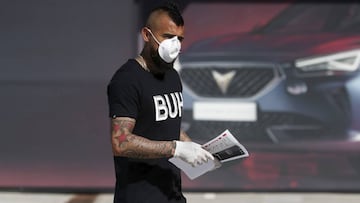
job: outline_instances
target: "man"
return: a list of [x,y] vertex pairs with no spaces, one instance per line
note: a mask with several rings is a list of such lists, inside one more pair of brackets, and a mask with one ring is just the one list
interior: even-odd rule
[[178,73],[173,68],[173,64],[180,51],[181,41],[184,37],[184,20],[175,6],[163,6],[153,9],[147,19],[146,26],[140,31],[145,44],[141,54],[134,59],[130,59],[116,71],[109,84],[107,89],[111,124],[111,139],[116,175],[116,183],[114,199],[115,203],[142,202],[158,203],[167,202],[187,202],[181,191],[181,181],[180,170],[167,160],[171,157],[178,157],[194,166],[210,160],[215,160],[213,156],[198,144],[193,142],[180,128],[183,103],[182,87]]

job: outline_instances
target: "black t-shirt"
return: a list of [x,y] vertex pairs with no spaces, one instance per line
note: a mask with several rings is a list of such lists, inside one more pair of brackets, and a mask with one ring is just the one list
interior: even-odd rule
[[[110,117],[130,117],[136,120],[133,133],[151,140],[178,140],[180,133],[181,116],[183,107],[182,88],[180,79],[178,74],[174,69],[168,70],[162,79],[156,77],[152,74],[144,70],[134,59],[130,59],[115,73],[110,82],[107,89]],[[167,158],[153,159],[137,159],[115,156],[114,159],[116,175],[116,185],[114,199],[114,203],[133,203],[137,202],[145,203],[186,202],[181,190],[181,181],[180,170],[170,163]]]

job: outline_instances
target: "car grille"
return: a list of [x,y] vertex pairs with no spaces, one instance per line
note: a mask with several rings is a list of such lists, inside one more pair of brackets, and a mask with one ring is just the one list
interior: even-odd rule
[[272,142],[267,131],[269,127],[281,125],[298,126],[318,126],[319,131],[317,136],[319,136],[325,132],[319,132],[324,130],[323,125],[317,120],[308,117],[287,113],[261,113],[257,122],[234,122],[212,121],[197,121],[193,120],[191,123],[191,127],[186,131],[193,139],[197,140],[206,141],[214,137],[222,132],[227,128],[238,138],[242,141],[255,142]]
[[[245,98],[253,96],[260,92],[267,85],[275,78],[275,73],[274,68],[268,68],[270,67],[262,68],[235,68],[237,67],[230,68],[226,68],[212,67],[206,68],[200,67],[198,68],[186,68],[181,70],[180,75],[184,84],[193,91],[196,95],[204,97],[210,97]],[[226,79],[221,80],[217,82],[214,76],[216,74],[224,76],[230,73],[234,73],[233,77],[229,80],[227,85],[225,85],[222,90],[219,83],[227,83]]]

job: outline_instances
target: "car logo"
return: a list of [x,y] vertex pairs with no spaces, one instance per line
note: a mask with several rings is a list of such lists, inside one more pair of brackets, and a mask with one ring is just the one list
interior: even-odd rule
[[227,94],[226,93],[228,89],[229,85],[236,73],[236,71],[232,71],[225,73],[220,73],[216,71],[212,71],[212,75],[218,86],[223,94]]

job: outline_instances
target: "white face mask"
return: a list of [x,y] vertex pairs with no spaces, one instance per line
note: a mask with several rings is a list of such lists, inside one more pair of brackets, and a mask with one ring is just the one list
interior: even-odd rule
[[178,56],[180,52],[181,46],[181,44],[177,36],[175,36],[172,38],[163,40],[161,43],[157,40],[153,34],[150,29],[147,28],[147,29],[150,33],[155,41],[157,42],[159,46],[158,51],[159,55],[165,62],[170,63],[174,61]]

